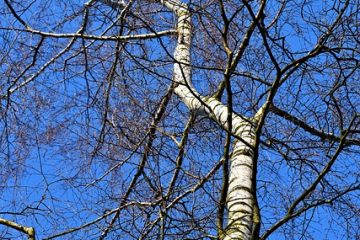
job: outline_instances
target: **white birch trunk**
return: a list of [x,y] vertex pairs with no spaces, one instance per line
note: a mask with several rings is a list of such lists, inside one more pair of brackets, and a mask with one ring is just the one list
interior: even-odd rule
[[228,219],[227,228],[226,228],[224,240],[236,239],[237,240],[243,240],[252,239],[253,228],[254,220],[253,222],[254,214],[254,208],[255,204],[252,187],[253,175],[253,159],[254,155],[253,150],[249,146],[253,146],[255,141],[254,127],[249,124],[243,124],[237,132],[237,136],[241,137],[243,141],[237,140],[235,141],[232,154],[230,158],[229,183],[227,199]]
[[[230,157],[229,186],[227,199],[228,217],[226,230],[223,236],[224,240],[236,239],[246,240],[252,238],[254,199],[252,192],[253,160],[253,152],[251,147],[254,143],[254,127],[248,120],[232,113],[232,133],[243,140],[236,140],[233,147],[233,152]],[[201,114],[206,114],[211,118],[220,124],[223,128],[228,130],[228,116],[229,112],[227,107],[219,101],[213,98],[206,98],[200,95],[193,87],[191,81],[191,58],[190,54],[192,29],[191,22],[191,17],[186,5],[177,0],[160,1],[178,16],[177,26],[178,36],[177,45],[174,54],[175,63],[174,67],[173,80],[176,85],[174,91],[178,96],[190,110],[197,111]]]

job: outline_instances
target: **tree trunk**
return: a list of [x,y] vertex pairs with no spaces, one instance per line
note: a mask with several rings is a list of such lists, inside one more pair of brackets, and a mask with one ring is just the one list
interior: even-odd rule
[[228,215],[227,226],[225,233],[224,240],[236,239],[240,240],[253,239],[254,218],[254,214],[258,214],[254,210],[255,204],[253,190],[253,173],[254,169],[253,162],[254,153],[252,147],[255,141],[254,127],[249,124],[244,124],[239,130],[237,134],[243,141],[239,140],[236,140],[233,147],[233,152],[230,158],[229,181],[227,200],[227,205]]
[[[253,239],[254,215],[255,198],[253,188],[253,156],[254,158],[253,146],[255,141],[254,126],[250,120],[232,113],[232,133],[239,138],[235,140],[233,147],[233,152],[230,158],[229,183],[227,198],[227,207],[228,213],[227,226],[222,237],[225,240],[235,239],[242,240]],[[174,54],[175,63],[174,68],[173,79],[175,86],[174,90],[177,95],[190,110],[195,111],[199,114],[206,115],[221,125],[224,129],[229,130],[228,116],[229,112],[229,108],[214,98],[209,98],[201,96],[193,87],[191,81],[191,60],[190,55],[192,27],[190,14],[186,5],[177,0],[162,1],[162,3],[177,15],[178,19],[177,24],[178,37],[177,44]]]

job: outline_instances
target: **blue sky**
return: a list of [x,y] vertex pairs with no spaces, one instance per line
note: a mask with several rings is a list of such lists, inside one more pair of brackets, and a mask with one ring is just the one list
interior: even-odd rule
[[[6,111],[6,100],[1,100],[2,113],[0,123],[1,135],[0,158],[2,183],[0,201],[1,216],[35,228],[40,239],[44,237],[87,222],[118,206],[118,198],[131,180],[144,150],[144,144],[132,155],[130,150],[136,146],[123,136],[119,138],[110,127],[105,128],[106,142],[96,154],[91,155],[102,129],[102,119],[106,105],[107,88],[111,88],[108,118],[119,124],[114,127],[139,142],[143,139],[150,124],[155,107],[168,87],[171,79],[172,61],[158,40],[131,42],[125,46],[116,69],[116,79],[112,86],[106,78],[114,58],[115,42],[95,42],[86,51],[82,51],[83,43],[79,38],[71,48],[45,70],[35,81],[11,96],[11,104]],[[291,124],[271,115],[265,132],[264,141],[271,137],[288,141],[294,147],[301,147],[303,143],[298,139],[306,139],[315,150],[305,150],[301,153],[309,161],[308,165],[295,158],[287,162],[277,152],[262,147],[260,152],[259,175],[259,186],[260,200],[267,226],[283,215],[288,204],[287,194],[294,199],[316,176],[311,168],[311,162],[320,170],[328,158],[325,154],[333,154],[333,148],[329,151],[320,148],[330,145],[318,143],[317,139],[297,129]],[[336,82],[336,70],[305,71],[300,70],[281,87],[275,101],[294,115],[331,132],[340,133],[336,113],[330,111],[323,94]],[[174,134],[179,140],[189,114],[187,109],[174,96],[168,107],[168,115],[160,124],[154,146],[158,154],[151,155],[146,173],[153,177],[154,184],[165,188],[174,168],[175,144],[165,135],[166,131]],[[184,189],[196,181],[189,173],[204,176],[220,157],[223,148],[224,134],[212,123],[205,119],[200,121],[191,134],[181,177]],[[299,220],[289,223],[268,239],[349,239],[345,234],[347,227],[344,220],[351,212],[342,213],[327,207],[320,207],[301,216]],[[32,61],[33,48],[40,42],[40,37],[3,29],[10,26],[20,28],[20,24],[7,13],[0,22],[0,45],[5,46],[1,51],[0,72],[2,76],[0,92],[4,94],[14,77]],[[18,12],[32,27],[45,31],[70,33],[78,30],[82,19],[82,2],[54,1],[34,1],[25,12]],[[301,20],[301,11],[289,11],[299,7],[298,1],[293,1],[287,6],[288,18],[281,19],[279,28],[289,50],[297,53],[292,56],[301,57],[316,41],[316,28]],[[267,88],[244,77],[234,77],[234,109],[246,115],[252,114],[254,102]],[[332,176],[326,179],[331,185],[340,189],[345,185],[359,180],[357,154],[359,149],[353,148],[354,152],[341,155]],[[275,73],[263,67],[271,62],[264,50],[254,51],[263,43],[258,33],[248,47],[257,54],[247,54],[237,70],[255,73],[270,81]],[[184,200],[183,208],[197,206],[194,211],[214,216],[210,209],[215,204],[221,181],[220,171],[206,188]],[[38,60],[20,80],[26,79],[67,45],[71,39],[56,39],[46,38],[40,50]],[[117,15],[116,11],[99,4],[97,10],[92,10],[87,32],[98,35],[112,24],[110,20]],[[205,54],[211,39],[198,29],[194,37],[197,45],[193,53],[193,60],[196,65],[210,66],[217,64],[220,57]],[[199,92],[206,94],[222,79],[222,73],[214,70],[194,69],[194,85],[199,88]],[[349,100],[342,98],[344,89],[338,92],[344,108],[359,112],[358,71],[347,82],[347,87],[353,91],[353,98]],[[96,239],[97,235],[105,224],[89,228],[60,239]],[[326,4],[322,1],[314,1],[304,8],[311,19],[313,13],[319,13]],[[139,184],[146,186],[142,192],[130,196],[134,199],[150,199],[154,194],[142,178]],[[333,60],[329,53],[309,63],[316,69],[328,65]],[[0,226],[3,236],[12,239],[25,239],[24,235]],[[121,163],[125,159],[124,164],[115,171],[93,185],[89,185],[113,166]],[[164,29],[172,27],[174,19],[167,13],[158,13],[163,19]],[[167,46],[166,51],[173,52],[175,38],[166,36],[161,43]],[[186,216],[179,207],[173,215],[180,218],[172,224],[177,227]],[[272,8],[280,6],[274,1],[269,1],[268,18],[276,13]],[[344,126],[348,125],[353,112],[347,111],[344,117]],[[358,191],[349,195],[354,204],[358,205]],[[297,229],[303,218],[311,219],[311,223]],[[312,238],[296,232],[305,228],[312,234]],[[274,46],[282,62],[290,60]],[[201,28],[201,21],[194,14],[194,26]],[[348,223],[357,225],[359,217],[355,216]],[[0,5],[1,12],[8,12],[3,1]],[[324,116],[320,122],[312,110]],[[126,223],[130,215],[123,214],[121,219]],[[211,229],[214,224],[198,221]],[[109,33],[115,34],[119,28],[114,27]],[[23,211],[21,215],[4,213]],[[143,218],[135,221],[140,227]],[[130,20],[127,24],[141,24]],[[144,27],[137,32],[149,31]],[[340,210],[344,205],[334,205]],[[18,10],[22,7],[18,4],[14,5]],[[195,52],[203,47],[203,53]],[[241,38],[241,30],[236,35]],[[144,66],[150,70],[144,72]],[[7,54],[7,49],[14,49]]]

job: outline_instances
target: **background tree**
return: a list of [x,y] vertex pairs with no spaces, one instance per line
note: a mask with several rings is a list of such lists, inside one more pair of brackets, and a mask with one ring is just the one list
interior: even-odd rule
[[328,239],[335,236],[344,239],[356,239],[360,237],[359,197],[360,181],[359,147],[360,143],[359,22],[360,2],[356,0],[321,1],[289,0],[235,1],[211,0],[199,1],[161,0],[135,1],[91,0],[87,2],[71,1],[18,1],[4,0],[0,7],[1,50],[0,57],[1,134],[0,138],[1,178],[1,238],[61,239]]

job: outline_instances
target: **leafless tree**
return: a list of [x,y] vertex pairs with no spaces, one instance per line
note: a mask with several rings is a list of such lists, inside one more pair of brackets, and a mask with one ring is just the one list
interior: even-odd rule
[[0,166],[1,186],[0,235],[2,239],[195,239],[359,239],[360,235],[360,69],[360,0],[228,0],[123,0],[56,1],[40,0],[3,0],[0,6],[0,69],[1,73],[0,88]]

